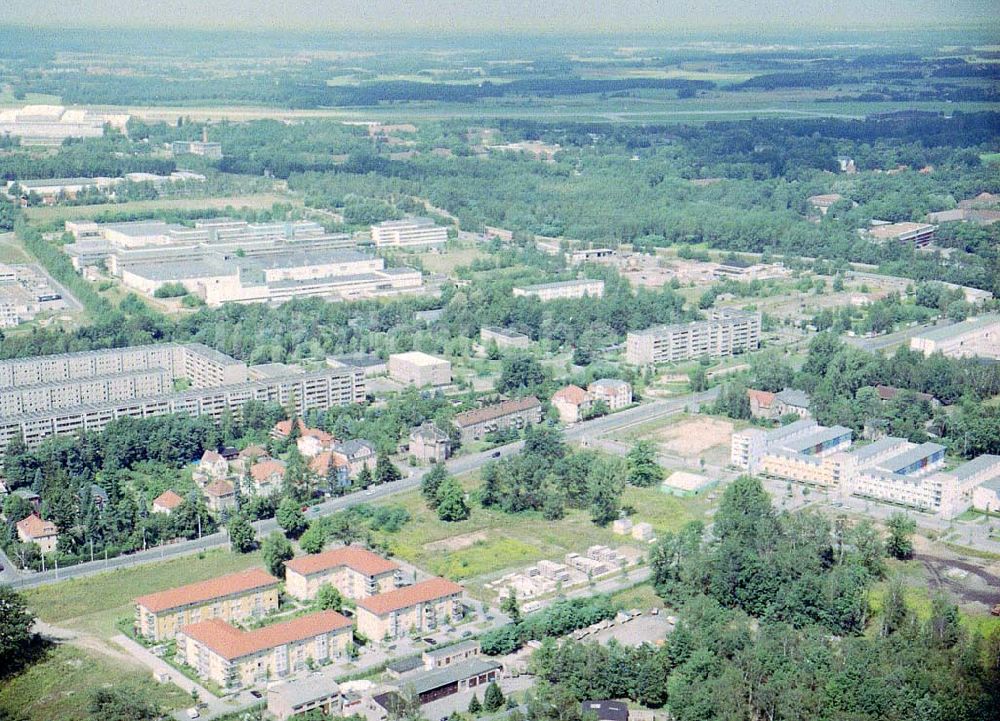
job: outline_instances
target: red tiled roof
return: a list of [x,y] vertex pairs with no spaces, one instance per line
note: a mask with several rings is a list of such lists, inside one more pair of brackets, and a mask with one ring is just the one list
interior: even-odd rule
[[[276,423],[272,430],[272,435],[280,437],[287,437],[290,435],[292,428],[292,420],[283,420]],[[304,434],[309,430],[301,418],[296,419],[298,428],[300,434]]]
[[217,577],[213,579],[142,596],[135,599],[135,603],[154,613],[237,594],[278,585],[278,580],[259,567],[249,570]]
[[180,632],[189,638],[202,644],[227,660],[232,660],[289,643],[309,639],[319,635],[352,627],[352,622],[341,614],[328,610],[303,616],[284,622],[248,631],[242,631],[220,619],[212,619],[182,627]]
[[323,444],[329,444],[334,441],[334,437],[330,434],[320,429],[307,428],[302,431],[302,437],[313,437]]
[[453,422],[459,428],[496,419],[518,412],[522,412],[540,406],[538,399],[532,395],[521,399],[510,400],[486,407],[456,414]]
[[259,445],[249,445],[238,453],[240,458],[262,458],[268,456],[267,450]]
[[34,512],[16,524],[18,531],[31,538],[42,538],[52,536],[58,534],[58,530],[54,523],[50,521],[45,521],[36,514]]
[[561,389],[554,394],[552,398],[552,402],[559,401],[564,401],[577,406],[585,404],[589,398],[587,392],[578,386],[574,385],[570,385]]
[[748,389],[747,392],[751,402],[755,401],[761,408],[770,408],[772,404],[776,394],[771,392],[753,389]]
[[201,458],[201,462],[214,463],[225,459],[217,452],[213,450],[206,450]]
[[285,474],[285,464],[280,461],[269,459],[257,463],[252,466],[250,470],[252,478],[258,482],[267,480],[273,475],[277,474],[283,478]]
[[344,467],[349,465],[346,457],[341,454],[328,451],[323,451],[310,460],[309,464],[310,470],[320,476],[325,476],[329,471],[331,464],[335,467]]
[[462,586],[446,579],[437,577],[403,588],[379,594],[358,600],[357,605],[376,615],[380,616],[425,602],[456,594],[460,594],[465,590]]
[[225,480],[216,480],[206,485],[204,489],[203,488],[205,496],[222,497],[232,495],[235,490],[233,483]]
[[[874,387],[881,401],[888,401],[894,399],[903,389],[879,384]],[[929,402],[933,400],[933,395],[925,393],[913,391],[913,397],[919,400],[924,400]]]
[[341,566],[345,566],[368,576],[374,576],[398,570],[399,565],[363,548],[352,546],[346,546],[317,554],[302,556],[292,559],[286,563],[286,568],[302,575],[309,575]]
[[172,490],[168,489],[152,501],[154,506],[158,506],[170,510],[174,510],[183,502],[183,498],[178,494]]

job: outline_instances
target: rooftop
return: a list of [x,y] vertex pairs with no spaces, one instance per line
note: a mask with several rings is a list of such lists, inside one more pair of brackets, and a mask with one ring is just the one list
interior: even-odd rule
[[588,387],[588,390],[595,388],[602,388],[614,390],[620,390],[625,388],[629,385],[626,381],[618,379],[608,379],[604,378],[593,381]]
[[903,445],[909,445],[908,441],[902,438],[886,436],[867,445],[863,446],[852,452],[852,454],[857,461],[864,461]]
[[268,690],[269,694],[279,695],[290,706],[294,707],[310,703],[328,696],[339,694],[340,688],[338,684],[329,677],[318,674],[314,674],[300,679],[280,682],[270,686]]
[[453,422],[458,428],[484,422],[498,418],[517,412],[522,412],[542,405],[534,395],[523,398],[504,401],[500,403],[482,408],[459,413],[454,417]]
[[216,618],[182,627],[181,632],[186,636],[204,645],[218,655],[228,660],[240,658],[265,650],[314,637],[320,634],[333,632],[352,627],[352,622],[341,614],[329,610],[298,617],[288,621],[248,631],[243,631],[220,619]]
[[552,402],[559,401],[563,401],[578,406],[587,402],[589,397],[586,391],[578,386],[572,384],[555,392],[552,398]]
[[53,536],[58,534],[58,530],[53,522],[43,520],[38,514],[33,513],[19,521],[16,525],[18,530],[22,533],[31,538],[40,538]]
[[584,701],[581,705],[582,712],[595,714],[599,721],[627,721],[629,715],[629,711],[627,703],[619,701],[603,700],[594,700],[590,701]]
[[433,441],[442,441],[450,439],[449,435],[440,429],[434,423],[426,422],[411,431],[411,437],[419,437]]
[[309,575],[339,567],[347,567],[369,576],[374,576],[397,571],[399,565],[363,548],[352,546],[346,546],[321,553],[297,557],[285,563],[287,569],[303,575]]
[[993,469],[998,474],[1000,474],[1000,455],[984,454],[957,467],[948,473],[959,480],[963,480],[988,470]]
[[477,640],[469,640],[448,646],[429,649],[424,651],[424,655],[431,658],[444,657],[473,650],[478,650],[480,647],[480,642]]
[[901,470],[917,462],[930,457],[936,453],[943,453],[946,449],[938,444],[927,442],[911,448],[898,455],[892,457],[879,464],[880,468],[891,473],[897,473]]
[[244,571],[217,577],[209,580],[178,587],[155,593],[142,596],[135,599],[135,603],[154,613],[260,589],[278,585],[279,581],[261,568],[255,568]]
[[904,222],[875,226],[868,229],[868,234],[877,239],[891,239],[900,237],[906,235],[925,232],[934,230],[936,226],[922,223]]
[[435,225],[434,221],[430,218],[422,217],[412,217],[399,220],[388,220],[374,225],[373,227],[383,229],[405,229],[413,227],[426,227]]
[[811,448],[852,434],[851,429],[837,425],[838,426],[828,427],[817,426],[816,431],[807,435],[791,439],[782,444],[784,448],[793,452],[804,452]]
[[528,335],[509,329],[497,326],[484,326],[482,330],[510,339],[529,339]]
[[418,351],[412,351],[408,352],[400,353],[390,355],[390,360],[395,359],[407,362],[422,367],[429,367],[447,363],[447,360],[428,354]]
[[484,674],[501,668],[501,664],[494,660],[476,656],[460,662],[443,668],[425,672],[406,679],[405,685],[412,687],[414,692],[419,695],[476,675]]
[[795,434],[805,432],[812,428],[819,427],[815,420],[809,419],[802,419],[791,423],[765,432],[765,438],[768,443],[774,443]]
[[169,489],[160,495],[153,501],[153,505],[172,510],[176,508],[183,502],[183,498],[178,494],[172,490]]
[[358,600],[357,605],[376,615],[383,615],[421,603],[452,595],[463,593],[464,589],[461,585],[440,577],[436,577],[413,585]]
[[576,279],[574,280],[558,281],[554,282],[524,286],[518,286],[519,289],[526,291],[534,291],[567,287],[573,287],[583,285],[600,284],[603,288],[604,280],[594,279]]
[[993,313],[979,316],[957,323],[933,328],[914,337],[915,338],[938,341],[947,340],[968,333],[980,330],[994,324],[1000,324],[1000,314]]
[[345,365],[362,368],[385,365],[386,361],[378,356],[367,354],[362,354],[351,354],[327,357],[327,361],[335,361]]
[[786,388],[775,395],[776,399],[790,406],[801,408],[809,408],[810,399],[807,393],[803,391],[795,389]]

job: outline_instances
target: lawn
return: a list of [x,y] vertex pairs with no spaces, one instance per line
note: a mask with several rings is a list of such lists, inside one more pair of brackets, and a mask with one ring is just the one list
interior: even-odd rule
[[245,569],[260,564],[259,554],[237,555],[226,550],[218,549],[199,554],[63,582],[25,591],[24,596],[31,610],[44,621],[101,637],[108,638],[119,633],[116,624],[121,617],[134,615],[132,600],[139,596]]
[[87,718],[87,708],[92,691],[102,686],[128,686],[135,690],[136,696],[158,703],[169,710],[191,705],[191,696],[171,684],[157,684],[149,673],[127,665],[112,658],[67,645],[53,646],[44,658],[19,674],[0,685],[0,717],[30,721],[78,721]]
[[[542,559],[561,561],[567,552],[581,552],[593,544],[617,546],[638,543],[629,538],[613,534],[610,529],[594,525],[586,511],[570,510],[565,518],[557,521],[547,521],[538,513],[511,515],[473,505],[470,520],[454,523],[441,522],[427,506],[418,491],[392,497],[387,503],[404,505],[413,518],[398,533],[387,536],[394,554],[426,571],[464,582],[472,580],[472,592],[476,591],[477,583],[506,571],[525,567]],[[658,532],[678,529],[687,522],[702,517],[708,504],[702,499],[673,497],[654,489],[627,488],[622,503],[637,509],[636,520],[650,522]],[[469,491],[478,484],[478,474],[471,474],[460,480]]]
[[25,251],[12,232],[7,234],[0,234],[0,263],[30,263],[34,261]]
[[247,208],[256,210],[269,209],[276,203],[296,203],[292,198],[272,193],[259,193],[239,196],[208,198],[171,198],[115,204],[104,204],[81,206],[60,206],[29,208],[25,211],[28,219],[33,222],[43,223],[60,222],[67,220],[92,218],[103,213],[130,213],[163,210],[225,209],[230,206],[236,209]]
[[645,611],[655,607],[662,609],[666,607],[663,601],[658,595],[650,584],[646,583],[613,594],[611,598],[614,603],[618,604],[627,609],[636,608]]

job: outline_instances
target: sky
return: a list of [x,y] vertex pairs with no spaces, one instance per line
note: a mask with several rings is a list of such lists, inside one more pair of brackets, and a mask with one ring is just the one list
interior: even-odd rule
[[0,17],[11,24],[53,27],[169,27],[215,29],[274,29],[392,31],[580,32],[679,31],[712,28],[751,28],[766,29],[880,27],[888,29],[945,24],[949,26],[974,25],[998,27],[998,0],[839,0],[829,3],[814,0],[275,0],[32,0],[28,2],[0,0]]

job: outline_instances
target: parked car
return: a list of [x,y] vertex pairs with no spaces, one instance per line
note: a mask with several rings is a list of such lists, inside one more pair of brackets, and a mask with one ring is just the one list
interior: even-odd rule
[[501,451],[497,450],[498,451],[494,451],[491,455],[492,458],[497,458],[501,457]]
[[186,714],[189,719],[196,719],[200,717],[200,712],[196,707],[192,707],[187,709]]

